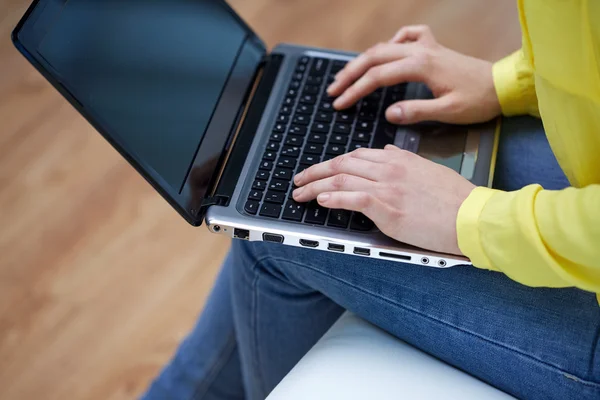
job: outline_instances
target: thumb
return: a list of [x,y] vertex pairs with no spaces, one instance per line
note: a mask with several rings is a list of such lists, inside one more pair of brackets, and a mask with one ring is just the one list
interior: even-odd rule
[[396,124],[412,124],[424,121],[435,121],[451,123],[454,116],[450,111],[450,100],[446,97],[424,100],[410,100],[402,101],[392,104],[386,111],[386,119],[390,122]]

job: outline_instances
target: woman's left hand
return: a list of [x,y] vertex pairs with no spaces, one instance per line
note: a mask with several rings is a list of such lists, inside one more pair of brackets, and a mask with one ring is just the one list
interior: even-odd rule
[[430,250],[454,254],[461,254],[457,241],[456,221],[459,208],[475,187],[472,183],[451,169],[425,159],[413,153],[389,145],[382,149],[359,149],[320,164],[315,165],[295,176],[294,181],[298,187],[292,195],[297,202],[306,202],[316,198],[320,205],[333,209],[343,209],[361,212],[373,221],[384,234],[399,241]]

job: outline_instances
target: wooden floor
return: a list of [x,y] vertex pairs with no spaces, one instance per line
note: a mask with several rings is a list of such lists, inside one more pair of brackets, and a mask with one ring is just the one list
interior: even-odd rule
[[[187,225],[14,50],[8,35],[28,5],[27,0],[0,0],[0,400],[131,399],[139,394],[167,360],[191,326],[202,307],[229,241]],[[376,42],[388,39],[402,24],[429,23],[441,42],[461,51],[484,58],[497,59],[518,47],[520,37],[514,0],[483,1],[477,0],[237,0],[230,2],[270,46],[282,41],[361,51]]]

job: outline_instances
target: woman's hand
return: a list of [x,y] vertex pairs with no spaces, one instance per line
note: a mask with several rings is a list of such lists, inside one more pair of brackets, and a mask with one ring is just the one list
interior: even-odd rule
[[379,44],[366,51],[350,62],[337,74],[336,79],[328,89],[328,94],[333,97],[338,97],[334,103],[334,108],[341,109],[349,107],[378,88],[405,82],[423,82],[430,88],[436,98],[431,100],[411,100],[401,101],[390,106],[386,111],[386,117],[391,123],[408,124],[428,120],[459,124],[477,123],[487,121],[500,114],[501,110],[494,86],[492,72],[492,63],[455,52],[438,44],[428,26],[410,26],[401,29],[390,42]]
[[312,166],[296,176],[293,180],[298,187],[292,195],[297,202],[306,202],[317,198],[318,203],[326,208],[351,210],[363,213],[373,221],[384,234],[401,242],[444,253],[461,254],[457,244],[456,222],[458,210],[475,186],[453,170],[425,159],[413,153],[389,145],[382,149],[359,149],[320,164]]

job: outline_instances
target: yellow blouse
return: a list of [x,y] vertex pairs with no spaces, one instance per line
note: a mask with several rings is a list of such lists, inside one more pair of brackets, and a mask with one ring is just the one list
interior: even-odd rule
[[540,185],[531,185],[515,192],[504,192],[481,187],[475,189],[460,208],[457,223],[458,240],[461,251],[479,268],[500,271],[516,281],[529,286],[562,287],[573,286],[600,294],[600,0],[518,0],[520,19],[523,35],[522,49],[495,64],[493,71],[495,85],[504,115],[530,114],[541,117],[551,148],[573,187],[558,191],[544,190]]

